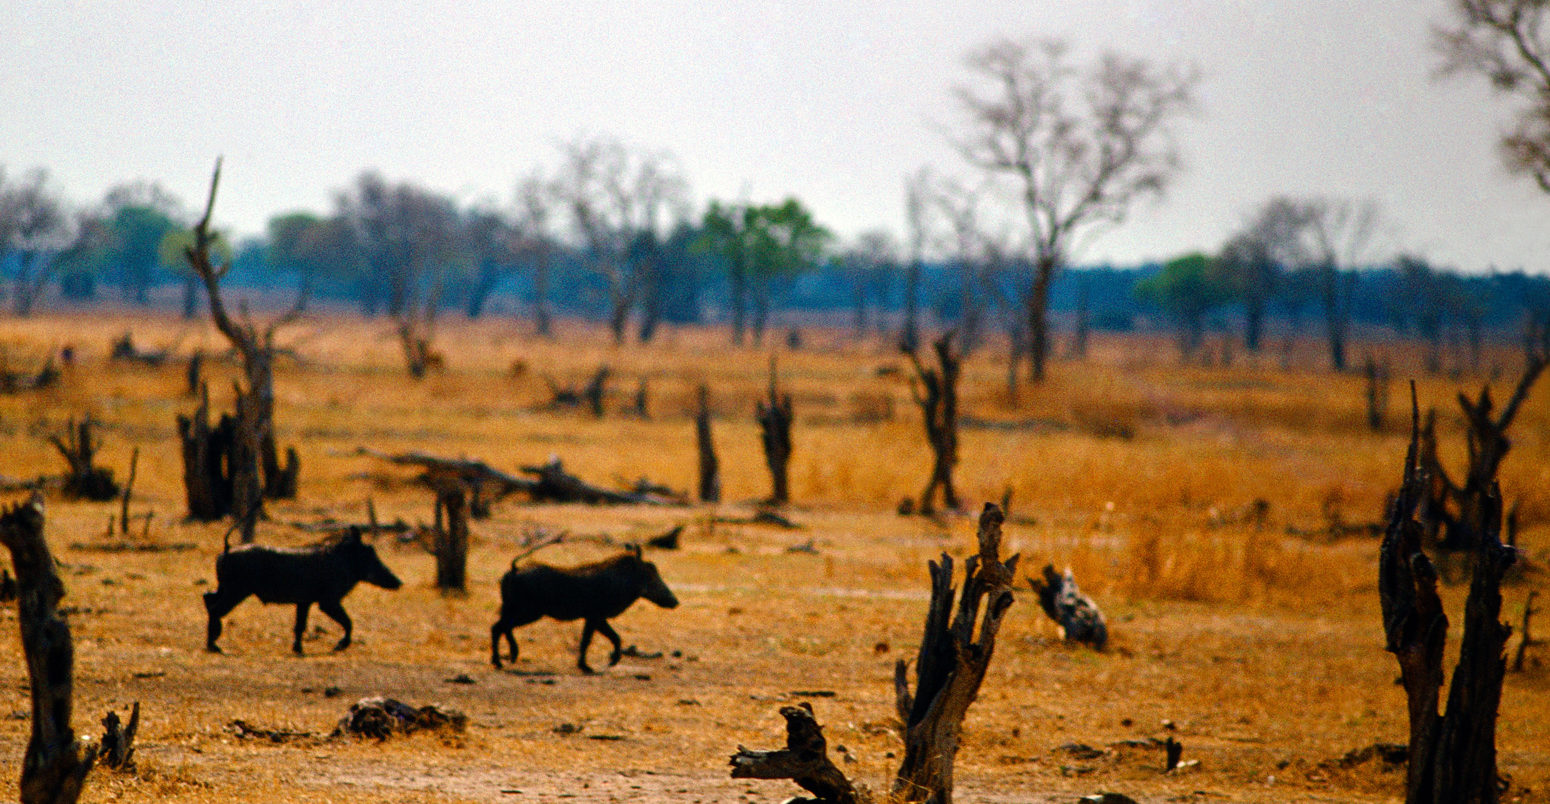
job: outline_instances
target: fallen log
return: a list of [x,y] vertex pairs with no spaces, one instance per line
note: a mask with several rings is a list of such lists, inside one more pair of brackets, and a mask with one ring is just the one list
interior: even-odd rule
[[543,465],[526,465],[521,467],[521,471],[535,477],[535,487],[529,492],[534,501],[569,502],[579,502],[593,504],[684,505],[677,495],[670,497],[651,492],[615,491],[590,484],[565,471],[562,462],[557,457],[553,457]]
[[460,711],[433,704],[421,707],[415,707],[392,698],[373,697],[359,700],[352,705],[335,729],[334,736],[352,735],[383,740],[395,734],[407,734],[427,730],[449,730],[455,733],[464,732],[468,717]]
[[854,785],[827,756],[826,741],[809,703],[804,702],[796,706],[785,706],[778,711],[787,721],[787,741],[786,748],[768,751],[751,750],[740,745],[730,761],[732,778],[775,779],[789,779],[816,796],[818,802],[837,804],[856,804],[861,800]]

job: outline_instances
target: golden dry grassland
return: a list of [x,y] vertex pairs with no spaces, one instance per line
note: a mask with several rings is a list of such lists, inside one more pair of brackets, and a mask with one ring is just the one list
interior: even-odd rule
[[[357,447],[478,457],[508,471],[558,455],[579,476],[608,486],[642,477],[687,490],[697,481],[691,407],[696,384],[711,385],[727,503],[716,507],[658,508],[498,504],[491,519],[474,522],[467,596],[443,597],[433,589],[434,559],[417,546],[383,535],[377,547],[406,584],[396,593],[363,586],[344,602],[356,623],[354,647],[332,655],[337,626],[314,612],[304,659],[288,654],[291,609],[246,602],[229,617],[223,656],[203,652],[203,606],[225,525],[185,523],[174,415],[191,410],[181,364],[155,368],[109,362],[108,341],[131,328],[139,345],[220,354],[224,345],[207,327],[149,315],[85,313],[0,322],[0,345],[14,370],[69,342],[80,355],[56,388],[0,398],[0,474],[16,479],[61,471],[45,436],[86,412],[100,424],[103,461],[123,477],[132,447],[141,448],[133,510],[155,512],[147,541],[173,551],[107,552],[105,530],[116,504],[48,500],[48,537],[61,563],[76,642],[76,728],[93,735],[104,712],[142,704],[136,772],[92,771],[84,801],[656,801],[778,801],[798,791],[789,783],[731,781],[725,762],[736,747],[782,744],[781,703],[809,699],[850,776],[881,789],[897,765],[891,677],[894,660],[913,657],[927,594],[926,561],[971,552],[973,516],[900,518],[894,506],[925,486],[930,458],[899,358],[885,343],[810,330],[803,351],[779,353],[780,380],[795,396],[792,531],[714,522],[715,514],[744,515],[769,488],[752,413],[766,382],[768,350],[728,348],[724,330],[672,329],[651,346],[614,347],[600,330],[571,323],[552,341],[534,340],[520,321],[445,322],[437,335],[449,367],[417,384],[406,379],[390,326],[347,316],[301,322],[281,336],[298,354],[277,364],[277,430],[302,458],[300,498],[272,505],[259,540],[288,546],[316,539],[286,523],[363,518],[369,497],[384,520],[429,521],[432,496],[404,469],[352,454]],[[963,432],[958,480],[970,511],[1012,489],[1008,540],[1026,572],[1069,565],[1110,616],[1111,646],[1104,654],[1065,645],[1026,592],[1008,615],[984,689],[966,721],[955,789],[961,802],[1067,801],[1106,789],[1147,801],[1401,801],[1404,773],[1375,760],[1341,764],[1348,751],[1405,738],[1404,700],[1393,658],[1382,651],[1374,537],[1326,537],[1327,521],[1375,522],[1400,474],[1408,430],[1408,396],[1396,380],[1386,433],[1366,429],[1361,378],[1318,369],[1318,344],[1227,366],[1183,368],[1164,339],[1102,337],[1086,363],[1055,363],[1052,379],[1008,404],[1000,355],[984,350],[966,364],[962,410],[982,423]],[[579,624],[544,621],[518,630],[523,659],[506,672],[488,666],[488,633],[498,605],[497,582],[527,533],[568,531],[574,539],[537,556],[562,565],[608,554],[598,539],[639,539],[685,523],[682,550],[648,552],[684,604],[669,612],[641,603],[614,622],[627,642],[664,658],[631,658],[594,677],[573,669]],[[1501,707],[1499,757],[1519,801],[1550,801],[1550,669],[1537,663],[1508,677]],[[1539,388],[1519,417],[1501,483],[1509,499],[1521,498],[1522,544],[1538,568],[1550,560],[1550,387]],[[376,694],[461,708],[471,720],[462,736],[364,741],[327,736],[351,701]],[[29,726],[27,680],[17,639],[0,639],[0,796],[13,796]],[[615,410],[647,379],[652,418],[545,411],[545,375],[579,384],[604,362],[614,369]],[[1445,463],[1460,466],[1464,449],[1454,393],[1486,378],[1421,378],[1421,404],[1438,407]],[[1143,741],[1174,735],[1197,764],[1164,776],[1162,752]],[[234,366],[210,360],[214,408],[229,407]],[[1508,617],[1546,576],[1533,572],[1505,591]],[[233,722],[309,735],[282,742],[242,737]],[[1415,356],[1383,344],[1400,379],[1415,373]],[[1446,589],[1457,649],[1463,587]],[[1511,383],[1519,358],[1506,349],[1489,357]],[[1256,499],[1270,504],[1262,524],[1248,516]]]

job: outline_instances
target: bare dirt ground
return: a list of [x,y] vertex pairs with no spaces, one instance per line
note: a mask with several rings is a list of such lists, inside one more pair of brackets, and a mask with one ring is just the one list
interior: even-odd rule
[[[673,331],[660,346],[612,348],[593,330],[572,328],[556,344],[532,341],[517,324],[446,325],[439,339],[450,369],[417,385],[404,378],[385,326],[351,319],[298,332],[299,363],[278,366],[280,443],[297,445],[303,461],[300,499],[272,505],[260,541],[296,545],[316,539],[286,523],[363,518],[369,496],[384,519],[430,520],[432,496],[404,469],[352,453],[357,446],[478,457],[507,470],[558,454],[574,472],[607,486],[644,475],[680,489],[693,487],[692,387],[712,383],[728,502],[720,506],[607,508],[499,502],[491,519],[474,522],[467,596],[444,597],[433,589],[434,559],[417,544],[381,535],[376,546],[406,585],[394,593],[364,586],[347,599],[357,644],[334,655],[338,627],[314,611],[304,658],[288,652],[292,609],[245,602],[228,618],[222,656],[203,652],[204,607],[224,526],[185,523],[173,414],[190,410],[179,365],[153,368],[108,363],[107,340],[132,326],[141,343],[219,349],[211,332],[157,317],[63,316],[0,325],[0,340],[15,366],[71,341],[83,356],[57,389],[0,399],[0,474],[13,478],[60,471],[42,435],[89,411],[102,425],[104,463],[124,473],[131,447],[142,449],[133,510],[156,512],[142,551],[116,551],[104,527],[116,504],[49,500],[48,537],[61,563],[76,643],[76,729],[90,736],[104,712],[141,703],[136,771],[93,771],[84,801],[453,801],[682,802],[779,801],[800,791],[789,783],[730,780],[726,761],[738,745],[773,749],[785,740],[780,705],[809,700],[849,776],[882,792],[898,763],[891,676],[896,659],[913,659],[928,590],[926,561],[971,551],[973,516],[899,518],[893,503],[924,485],[929,457],[903,379],[879,368],[903,364],[882,346],[817,332],[809,349],[779,358],[797,407],[791,530],[716,522],[714,515],[746,515],[767,487],[751,408],[765,381],[766,353],[725,349],[720,331]],[[1400,473],[1407,421],[1366,432],[1359,379],[1267,363],[1181,370],[1159,342],[1108,341],[1090,364],[1057,363],[1054,380],[1007,406],[994,353],[975,356],[965,382],[965,412],[989,423],[965,431],[960,477],[970,509],[1014,491],[1007,547],[1023,554],[1023,573],[1069,565],[1110,616],[1111,646],[1103,653],[1066,645],[1026,593],[1010,612],[980,697],[966,721],[955,792],[965,802],[1068,802],[1104,790],[1145,801],[1384,802],[1402,799],[1404,769],[1347,753],[1405,737],[1397,664],[1382,649],[1374,538],[1325,536],[1329,520],[1374,521]],[[669,612],[641,602],[614,623],[642,654],[592,677],[574,669],[579,624],[544,621],[518,630],[522,661],[498,672],[487,661],[499,579],[527,534],[568,531],[572,540],[536,556],[557,565],[590,560],[678,524],[685,524],[681,550],[646,550],[683,603]],[[1512,800],[1550,802],[1550,651],[1506,681],[1498,742]],[[1521,417],[1502,486],[1523,501],[1523,546],[1541,568],[1550,547],[1550,393],[1540,388]],[[350,703],[373,694],[451,706],[469,715],[466,732],[375,741],[330,735]],[[651,420],[537,410],[548,396],[539,374],[578,380],[606,361],[618,372],[616,410],[644,376],[653,392]],[[13,796],[29,728],[27,680],[17,640],[0,641],[0,796]],[[1426,379],[1421,395],[1444,411],[1445,461],[1463,453],[1449,400],[1471,380]],[[1505,591],[1510,619],[1545,576],[1534,574]],[[1188,766],[1164,775],[1161,738],[1181,741]],[[212,392],[221,408],[231,367],[215,362]],[[1242,515],[1256,498],[1271,504],[1262,524]],[[1444,591],[1456,623],[1464,588]],[[606,642],[597,640],[591,662],[603,666]]]

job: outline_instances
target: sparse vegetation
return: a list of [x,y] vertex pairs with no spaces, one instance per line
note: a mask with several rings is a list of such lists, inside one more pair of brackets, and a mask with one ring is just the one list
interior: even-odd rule
[[[123,468],[139,447],[133,505],[156,516],[134,551],[91,551],[120,502],[49,500],[49,525],[76,644],[75,712],[96,715],[142,702],[134,771],[89,776],[83,800],[244,802],[256,786],[295,801],[454,801],[592,793],[654,803],[735,800],[752,788],[725,775],[731,745],[767,745],[777,706],[816,699],[831,757],[852,779],[889,779],[903,750],[891,723],[893,663],[918,651],[922,566],[945,549],[960,559],[975,525],[967,517],[897,518],[894,501],[919,490],[924,448],[914,416],[854,417],[855,399],[886,409],[911,409],[908,385],[873,369],[897,347],[865,342],[780,355],[780,395],[791,395],[801,447],[790,455],[791,530],[758,524],[751,505],[771,490],[754,412],[769,390],[763,351],[726,349],[724,330],[683,329],[649,346],[613,347],[610,330],[560,320],[560,340],[517,338],[487,322],[445,321],[437,336],[449,370],[405,385],[396,342],[381,337],[381,324],[328,311],[293,325],[307,359],[274,375],[278,433],[310,465],[294,499],[269,502],[259,541],[293,547],[319,539],[285,522],[359,521],[370,497],[382,522],[423,522],[430,510],[415,473],[356,450],[363,443],[389,453],[484,457],[510,471],[562,455],[568,471],[602,484],[645,474],[672,488],[695,488],[700,476],[691,417],[700,383],[713,387],[722,500],[719,507],[569,505],[490,495],[490,517],[469,522],[466,598],[438,594],[435,558],[392,527],[368,538],[406,585],[394,593],[363,586],[350,599],[355,646],[329,655],[338,630],[325,620],[303,633],[304,660],[284,655],[294,610],[248,603],[226,618],[223,656],[205,654],[202,604],[227,523],[183,521],[182,456],[166,419],[185,389],[183,356],[225,348],[214,327],[186,331],[176,314],[64,316],[43,309],[0,330],[16,361],[40,360],[63,329],[75,333],[76,365],[55,388],[0,398],[7,477],[59,462],[44,435],[89,412],[102,437],[99,463]],[[1019,578],[983,688],[963,727],[954,780],[960,799],[1071,800],[1104,789],[1149,802],[1204,791],[1231,801],[1393,801],[1406,774],[1363,747],[1405,741],[1404,699],[1383,646],[1372,576],[1378,541],[1367,534],[1331,535],[1324,523],[1331,503],[1350,521],[1381,520],[1405,434],[1367,429],[1364,376],[1281,372],[1269,359],[1224,367],[1180,366],[1162,336],[1094,334],[1082,372],[1056,372],[1010,410],[995,361],[964,362],[958,405],[978,423],[961,431],[956,486],[967,507],[1013,492],[1015,513],[1005,526],[1006,551],[1023,554],[1023,569],[1067,565],[1108,617],[1107,651],[1064,645]],[[678,551],[645,550],[683,602],[674,612],[637,605],[614,624],[663,657],[623,650],[619,665],[591,678],[574,671],[577,626],[541,621],[518,631],[521,661],[503,673],[490,670],[486,635],[499,604],[498,580],[532,533],[570,534],[544,550],[547,564],[584,564],[683,523]],[[1550,410],[1536,392],[1519,407],[1500,484],[1519,505],[1526,577],[1510,588],[1513,614],[1550,559],[1550,502],[1540,490],[1550,458]],[[1498,730],[1499,767],[1530,800],[1550,785],[1550,679],[1532,648],[1521,671],[1505,677]],[[466,732],[377,742],[326,737],[350,702],[374,695],[450,706],[469,715]],[[551,411],[539,371],[584,378],[605,360],[624,376],[651,375],[656,418]],[[1421,404],[1435,407],[1442,460],[1462,465],[1464,425],[1448,400],[1488,379],[1426,376],[1421,344],[1385,346],[1395,378],[1419,377]],[[157,367],[108,360],[109,343],[128,329],[147,343],[177,343],[175,358]],[[0,764],[16,769],[30,731],[27,719],[0,719]],[[20,644],[0,639],[12,710],[26,709]],[[206,361],[212,406],[229,408],[235,364]],[[1487,344],[1486,364],[1516,365],[1522,347]],[[1167,737],[1185,745],[1179,769],[1162,774]],[[1441,586],[1443,604],[1457,611],[1466,589]],[[507,369],[519,355],[535,373],[513,383]],[[15,773],[1,773],[0,796],[14,796]],[[1322,353],[1322,342],[1297,341],[1298,354]]]

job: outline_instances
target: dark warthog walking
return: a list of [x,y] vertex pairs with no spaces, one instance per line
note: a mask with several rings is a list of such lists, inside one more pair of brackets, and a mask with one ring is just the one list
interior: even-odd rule
[[519,649],[512,633],[515,628],[531,623],[545,616],[561,621],[584,620],[577,665],[585,674],[594,672],[586,661],[586,654],[594,632],[602,634],[613,643],[608,666],[616,665],[621,655],[621,639],[606,620],[618,616],[642,596],[662,608],[674,608],[680,603],[662,579],[655,564],[642,559],[639,546],[631,545],[623,555],[568,569],[539,564],[517,569],[515,563],[501,580],[502,603],[500,617],[491,630],[492,664],[500,669],[499,639],[504,634],[509,650],[509,661],[516,662]]
[[362,580],[389,590],[401,587],[401,581],[382,563],[373,547],[362,542],[360,529],[353,527],[340,538],[307,547],[290,549],[251,545],[229,548],[216,561],[217,589],[202,596],[208,612],[207,650],[220,653],[217,641],[222,632],[221,619],[250,595],[255,595],[264,603],[295,604],[297,608],[292,649],[298,655],[302,654],[302,640],[311,606],[316,603],[321,611],[344,627],[344,634],[333,650],[343,650],[351,644],[352,623],[340,602]]

